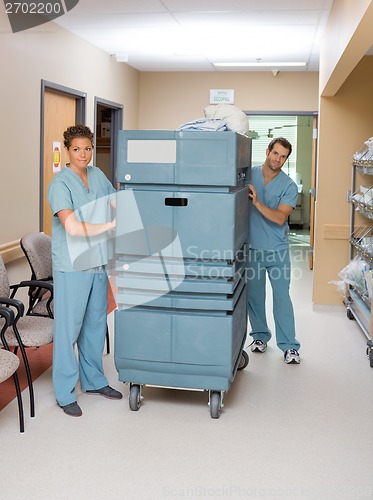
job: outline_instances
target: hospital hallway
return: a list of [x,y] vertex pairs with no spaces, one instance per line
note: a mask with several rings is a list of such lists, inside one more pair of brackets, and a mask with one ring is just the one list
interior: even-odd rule
[[[312,305],[312,271],[308,270],[309,246],[306,230],[290,234],[292,265],[291,293],[295,310],[297,337],[301,343],[301,365],[286,365],[273,335],[265,354],[252,353],[248,346],[249,364],[244,370],[239,371],[224,398],[224,405],[219,419],[210,418],[207,391],[202,392],[151,387],[144,387],[144,399],[138,411],[131,411],[128,402],[128,386],[120,382],[114,364],[113,311],[108,316],[112,352],[104,355],[105,372],[111,386],[123,392],[123,400],[117,401],[87,395],[78,390],[78,402],[84,412],[81,418],[69,417],[57,406],[53,391],[50,366],[34,382],[36,416],[30,419],[28,389],[23,390],[25,433],[19,432],[17,403],[15,399],[0,411],[0,444],[2,459],[2,476],[0,495],[3,500],[148,500],[198,498],[224,499],[361,500],[373,498],[372,441],[369,422],[373,415],[373,372],[366,355],[366,338],[355,320],[348,320],[343,303],[335,306]],[[270,295],[268,297],[269,324],[273,333]],[[50,346],[45,353],[50,357]],[[252,341],[248,336],[246,346]]]

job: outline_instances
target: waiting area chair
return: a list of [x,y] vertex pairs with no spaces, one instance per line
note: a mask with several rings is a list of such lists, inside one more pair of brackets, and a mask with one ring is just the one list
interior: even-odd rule
[[[40,280],[47,283],[53,284],[52,261],[52,240],[50,236],[42,232],[37,233],[30,233],[23,236],[20,241],[20,245],[26,257],[31,269],[31,280]],[[53,303],[47,289],[39,287],[30,287],[29,292],[29,306],[26,315],[48,316],[53,317]],[[110,354],[110,343],[108,327],[106,333],[106,340],[107,354]]]
[[0,307],[0,340],[4,347],[5,348],[0,348],[0,383],[4,382],[12,376],[14,381],[18,405],[19,417],[20,433],[24,432],[24,417],[22,397],[17,371],[20,365],[20,361],[17,355],[10,351],[5,338],[5,332],[14,321],[14,315],[13,311],[5,307]]
[[[30,233],[21,238],[20,245],[25,255],[31,270],[31,280],[37,280],[53,284],[52,267],[52,241],[50,236],[44,233]],[[53,317],[53,301],[50,300],[49,290],[45,288],[35,287],[30,287],[28,292],[29,300],[29,305],[26,314],[29,315],[48,316]]]
[[47,288],[53,299],[53,286],[45,282],[41,282],[36,280],[23,281],[15,285],[10,285],[4,262],[0,254],[0,306],[5,307],[14,312],[14,319],[11,324],[7,325],[2,335],[5,340],[1,343],[8,348],[13,346],[15,355],[19,347],[21,352],[25,367],[30,395],[30,413],[32,418],[35,414],[35,409],[33,385],[29,363],[27,358],[26,349],[33,347],[37,348],[49,344],[53,341],[53,318],[44,316],[39,316],[25,315],[25,306],[22,301],[14,298],[18,290],[25,287],[40,287]]

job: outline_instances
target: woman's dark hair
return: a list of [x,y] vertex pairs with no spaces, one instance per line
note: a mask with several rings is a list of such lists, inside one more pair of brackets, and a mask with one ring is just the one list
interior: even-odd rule
[[269,153],[273,148],[276,143],[278,143],[285,148],[289,150],[288,156],[286,157],[289,157],[292,151],[292,146],[290,142],[286,139],[282,137],[280,137],[272,139],[268,146]]
[[72,140],[76,138],[85,138],[89,139],[93,147],[93,142],[94,136],[90,128],[84,125],[75,125],[67,128],[67,130],[63,133],[64,141],[64,146],[68,149],[70,148]]

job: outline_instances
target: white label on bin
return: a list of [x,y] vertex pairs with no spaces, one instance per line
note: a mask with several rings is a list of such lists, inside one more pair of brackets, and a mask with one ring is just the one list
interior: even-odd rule
[[126,182],[127,181],[131,180],[131,175],[130,174],[126,174],[124,178],[125,178]]
[[129,269],[129,265],[128,264],[124,264],[123,267],[124,270],[128,270]]
[[176,163],[176,140],[128,140],[128,148],[127,161],[130,163]]

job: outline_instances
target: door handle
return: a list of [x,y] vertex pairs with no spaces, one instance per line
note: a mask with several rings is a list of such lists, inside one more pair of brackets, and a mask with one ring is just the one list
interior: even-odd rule
[[186,198],[165,198],[165,205],[168,206],[175,206],[184,207],[188,205],[188,199]]

